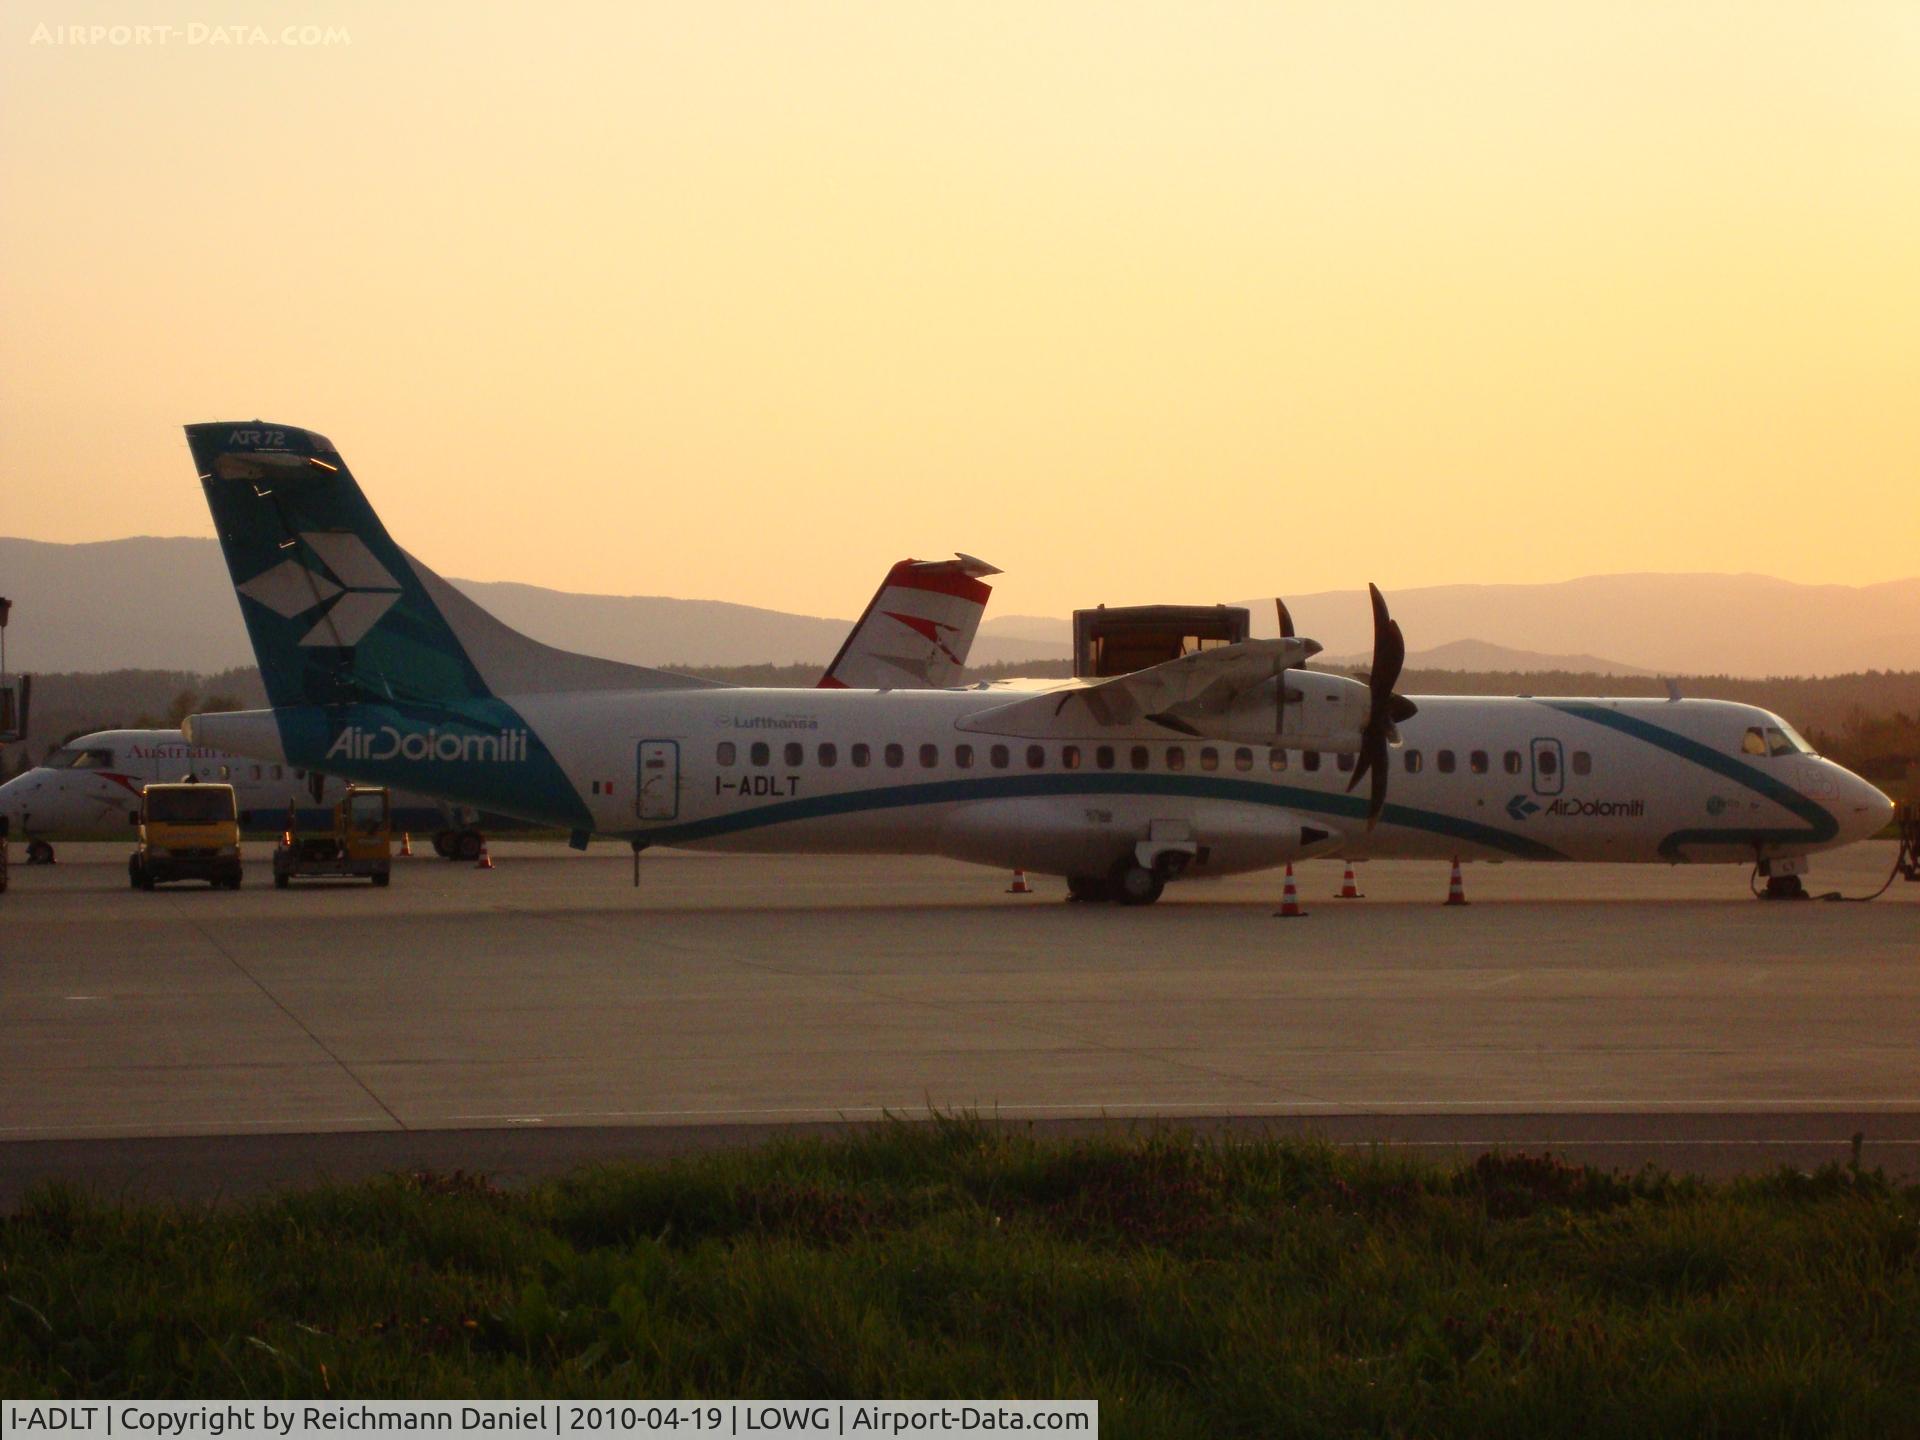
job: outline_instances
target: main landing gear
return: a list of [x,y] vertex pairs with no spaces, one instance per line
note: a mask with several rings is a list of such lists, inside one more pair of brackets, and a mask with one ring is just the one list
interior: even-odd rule
[[55,858],[55,850],[51,843],[43,839],[33,839],[28,842],[26,849],[27,864],[34,866],[53,865]]
[[485,844],[485,838],[482,832],[471,828],[442,830],[434,835],[433,844],[435,852],[442,858],[472,863],[477,861]]
[[1164,856],[1152,866],[1143,865],[1134,857],[1123,858],[1104,876],[1068,876],[1068,900],[1080,903],[1110,902],[1126,906],[1141,906],[1153,904],[1161,897],[1167,883],[1179,873],[1187,857],[1174,852]]

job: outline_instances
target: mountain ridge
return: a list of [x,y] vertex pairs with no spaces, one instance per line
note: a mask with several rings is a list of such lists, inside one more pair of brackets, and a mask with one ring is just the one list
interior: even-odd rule
[[[1870,670],[1920,670],[1920,577],[1855,586],[1802,584],[1753,573],[1629,572],[1547,583],[1453,584],[1388,592],[1415,664],[1454,669],[1559,669],[1622,674],[1828,675]],[[7,649],[14,668],[65,672],[157,667],[211,673],[251,663],[252,656],[216,541],[206,537],[140,537],[73,544],[0,537],[0,591],[17,603]],[[858,585],[847,618],[807,616],[718,600],[582,594],[519,582],[454,580],[454,584],[505,622],[547,643],[647,666],[827,663],[871,591]],[[1371,649],[1371,619],[1364,588],[1288,596],[1300,632],[1321,641],[1328,656],[1363,663]],[[1071,625],[1065,617],[993,614],[990,608],[971,657],[981,666],[1058,659],[1069,652]],[[1277,633],[1271,599],[1246,600],[1255,636]]]

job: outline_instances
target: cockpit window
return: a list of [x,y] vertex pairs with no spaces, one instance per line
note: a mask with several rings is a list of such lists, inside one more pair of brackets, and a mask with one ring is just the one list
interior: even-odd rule
[[1812,754],[1814,749],[1792,727],[1775,717],[1775,724],[1749,727],[1745,730],[1741,747],[1743,754],[1765,757],[1776,757],[1797,754]]
[[63,747],[46,761],[48,769],[111,769],[114,765],[114,757],[111,749]]

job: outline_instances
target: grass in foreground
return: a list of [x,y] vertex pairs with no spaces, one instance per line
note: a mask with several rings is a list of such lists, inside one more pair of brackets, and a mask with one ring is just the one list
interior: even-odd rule
[[27,1396],[1095,1396],[1107,1435],[1894,1435],[1920,1431],[1920,1191],[1842,1167],[1720,1185],[1647,1173],[1628,1178],[1519,1155],[1450,1168],[1296,1142],[1226,1143],[1173,1134],[1060,1144],[964,1118],[645,1167],[610,1167],[509,1194],[470,1177],[421,1175],[201,1211],[99,1205],[50,1189],[0,1227],[0,1394]]

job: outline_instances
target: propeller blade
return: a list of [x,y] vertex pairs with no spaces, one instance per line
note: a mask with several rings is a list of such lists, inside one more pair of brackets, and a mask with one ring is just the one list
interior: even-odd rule
[[1388,762],[1385,752],[1386,746],[1384,735],[1380,741],[1381,758],[1371,771],[1372,781],[1367,820],[1367,828],[1370,832],[1377,823],[1384,809],[1388,784]]
[[1376,584],[1368,584],[1375,629],[1373,663],[1368,678],[1370,697],[1369,713],[1363,729],[1360,755],[1347,789],[1352,792],[1363,777],[1371,777],[1367,824],[1370,832],[1384,810],[1389,777],[1388,741],[1393,725],[1417,712],[1412,702],[1393,692],[1407,657],[1404,638],[1398,624],[1391,618],[1384,598]]
[[[1285,671],[1286,667],[1282,666],[1275,671],[1276,690],[1275,727],[1276,738],[1282,733],[1284,726],[1284,706],[1286,698]],[[1295,638],[1295,631],[1291,615],[1282,598],[1276,596],[1275,601],[1280,638]]]

